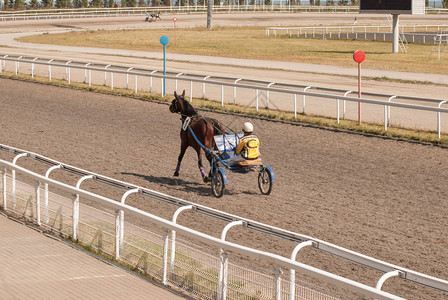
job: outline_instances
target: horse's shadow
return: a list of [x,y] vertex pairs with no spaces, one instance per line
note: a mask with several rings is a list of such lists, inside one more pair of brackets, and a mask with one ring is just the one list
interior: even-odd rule
[[128,175],[138,177],[150,182],[158,184],[162,186],[170,186],[177,190],[181,190],[187,192],[193,192],[203,196],[207,196],[211,195],[210,185],[207,185],[201,182],[193,182],[184,180],[177,177],[176,178],[168,177],[155,177],[157,176],[139,174],[127,172],[122,172],[121,175]]

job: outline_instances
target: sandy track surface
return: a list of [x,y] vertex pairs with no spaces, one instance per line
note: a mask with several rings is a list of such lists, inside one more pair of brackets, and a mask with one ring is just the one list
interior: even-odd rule
[[[246,119],[253,122],[262,144],[261,149],[264,161],[274,168],[276,182],[271,196],[263,196],[258,192],[255,173],[244,175],[230,174],[226,193],[222,199],[211,197],[209,185],[202,184],[194,150],[187,150],[179,179],[172,177],[180,145],[179,135],[180,123],[178,116],[168,112],[168,106],[124,98],[11,80],[1,79],[0,84],[2,114],[0,139],[2,143],[31,151],[95,172],[150,188],[244,217],[315,237],[382,260],[448,280],[448,246],[446,217],[448,193],[447,149],[433,146],[322,129],[206,112],[200,113],[216,118],[237,130]],[[329,271],[373,285],[381,274],[314,252],[312,249],[304,249],[298,260]],[[277,240],[235,228],[229,234],[229,240],[289,257],[295,245],[290,242]],[[407,284],[398,279],[392,279],[383,286],[385,290],[412,299],[440,299],[448,295]],[[192,213],[181,216],[179,222],[215,236],[223,229],[224,224],[200,218]],[[169,219],[175,209],[129,196],[127,203]],[[99,186],[92,191],[120,199],[122,192],[110,192],[106,186]],[[0,153],[1,157],[11,158],[8,153]]]

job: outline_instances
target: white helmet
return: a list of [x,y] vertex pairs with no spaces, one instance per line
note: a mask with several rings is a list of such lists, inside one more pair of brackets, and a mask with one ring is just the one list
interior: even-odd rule
[[246,122],[245,124],[244,122],[243,128],[242,130],[246,133],[252,133],[253,131],[253,126],[250,122]]

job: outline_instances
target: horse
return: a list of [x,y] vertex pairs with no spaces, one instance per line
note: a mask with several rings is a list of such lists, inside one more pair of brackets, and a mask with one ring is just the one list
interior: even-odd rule
[[[220,134],[224,134],[224,130],[223,127],[216,119],[200,116],[194,108],[185,98],[185,89],[181,95],[179,95],[174,91],[175,98],[173,99],[169,109],[171,113],[178,113],[181,115],[182,125],[188,116],[191,120],[189,127],[190,127],[201,144],[210,149],[214,147],[214,135]],[[174,176],[179,176],[180,166],[187,147],[192,147],[197,152],[199,169],[204,182],[208,182],[210,179],[204,171],[202,160],[202,147],[197,142],[188,128],[184,131],[181,127],[180,135],[181,139],[181,144],[180,153],[178,157],[178,161]],[[206,158],[211,163],[212,158],[210,154],[206,152]]]
[[161,15],[163,14],[159,11],[156,13],[151,14],[152,19],[154,19],[154,21],[157,19],[161,20],[160,15]]

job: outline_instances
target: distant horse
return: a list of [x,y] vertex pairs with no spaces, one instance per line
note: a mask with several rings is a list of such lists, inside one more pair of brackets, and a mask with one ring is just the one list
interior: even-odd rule
[[154,20],[155,21],[157,19],[161,20],[160,15],[161,15],[163,14],[159,11],[156,13],[151,14],[151,16]]
[[[173,99],[169,109],[171,113],[180,113],[183,125],[187,117],[191,117],[190,127],[199,141],[206,147],[210,149],[214,147],[214,135],[220,134],[224,134],[224,130],[221,124],[217,120],[210,118],[200,116],[191,104],[185,100],[185,89],[181,95],[178,95],[175,90],[174,95],[176,99]],[[179,176],[181,162],[187,148],[192,147],[197,152],[198,160],[198,165],[204,182],[207,182],[209,179],[204,171],[202,160],[202,148],[196,141],[189,129],[183,130],[182,127],[180,132],[181,142],[181,147],[177,165],[174,176]],[[211,163],[211,155],[205,152],[207,160]]]

